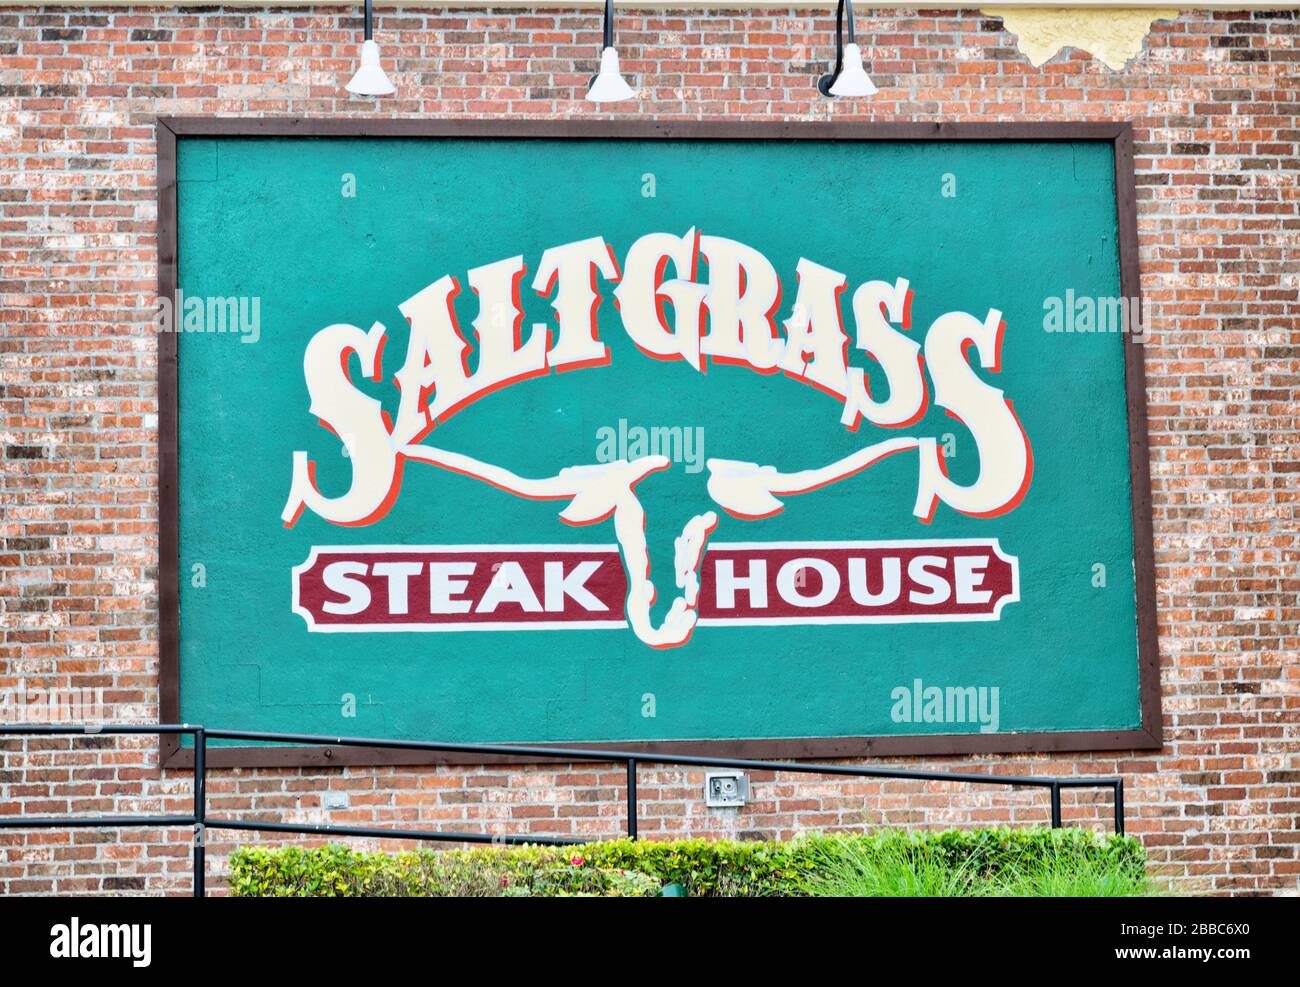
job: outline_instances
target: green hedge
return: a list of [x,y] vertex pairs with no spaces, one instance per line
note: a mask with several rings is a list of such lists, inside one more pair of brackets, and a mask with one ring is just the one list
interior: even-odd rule
[[883,832],[867,835],[807,835],[789,842],[681,841],[609,841],[573,847],[497,847],[390,854],[362,852],[335,845],[316,849],[243,847],[230,857],[230,892],[243,896],[652,896],[668,883],[679,884],[692,896],[794,896],[828,893],[827,877],[846,863],[860,868],[864,860],[900,861],[954,871],[970,881],[995,883],[1046,865],[1058,872],[1073,867],[1122,875],[1132,881],[1143,882],[1145,851],[1133,837],[1104,836],[1083,830],[989,830],[933,832]]

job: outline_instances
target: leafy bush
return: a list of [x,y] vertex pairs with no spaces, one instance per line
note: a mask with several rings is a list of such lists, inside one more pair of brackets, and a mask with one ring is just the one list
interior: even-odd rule
[[679,841],[609,841],[574,847],[499,847],[383,854],[330,846],[315,849],[243,847],[230,857],[230,892],[239,896],[651,896],[669,883],[681,885],[689,895],[724,897],[826,895],[1043,894],[1138,894],[1146,892],[1145,852],[1132,837],[1102,836],[1081,830],[992,830],[903,833],[887,831],[869,835],[804,836],[789,842]]
[[658,893],[662,883],[647,874],[587,864],[578,848],[521,847],[409,852],[394,854],[363,852],[335,845],[313,849],[242,847],[231,856],[230,894],[241,897],[399,897],[590,896],[650,896]]

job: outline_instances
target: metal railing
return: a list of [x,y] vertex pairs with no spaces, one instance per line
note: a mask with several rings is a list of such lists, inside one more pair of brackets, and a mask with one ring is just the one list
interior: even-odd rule
[[1052,828],[1061,828],[1061,791],[1068,788],[1109,788],[1113,791],[1115,832],[1124,833],[1123,782],[1122,778],[1006,776],[833,764],[740,759],[665,753],[501,744],[452,743],[211,729],[189,724],[141,724],[106,726],[0,725],[0,736],[57,736],[168,735],[189,736],[193,739],[193,811],[190,815],[13,817],[0,813],[0,830],[30,829],[191,827],[193,831],[193,895],[200,898],[205,895],[206,837],[207,830],[261,832],[486,844],[570,845],[591,842],[588,838],[522,834],[392,829],[230,819],[208,816],[206,805],[206,752],[209,739],[408,750],[622,764],[626,766],[627,837],[637,839],[637,768],[642,764],[695,767],[709,767],[898,780],[935,781],[1049,790]]

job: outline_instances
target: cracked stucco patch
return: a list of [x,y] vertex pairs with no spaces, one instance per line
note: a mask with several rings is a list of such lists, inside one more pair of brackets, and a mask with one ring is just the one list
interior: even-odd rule
[[1141,53],[1143,43],[1153,21],[1177,19],[1178,8],[1097,8],[995,7],[982,8],[982,13],[1001,18],[1007,31],[1017,36],[1019,49],[1036,68],[1067,47],[1073,47],[1089,53],[1113,69],[1118,70]]

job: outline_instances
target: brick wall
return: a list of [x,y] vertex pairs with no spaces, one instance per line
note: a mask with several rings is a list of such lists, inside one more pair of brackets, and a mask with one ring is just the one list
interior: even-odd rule
[[[1032,69],[998,19],[975,12],[863,10],[858,25],[880,96],[863,103],[821,101],[812,83],[832,53],[830,15],[621,12],[618,32],[625,66],[647,89],[625,115],[740,119],[1011,120],[1130,119],[1136,128],[1142,283],[1156,335],[1146,347],[1166,746],[1163,753],[951,758],[927,762],[977,771],[1125,775],[1130,829],[1146,842],[1159,869],[1187,889],[1296,892],[1300,871],[1300,755],[1297,751],[1300,446],[1300,197],[1296,11],[1191,13],[1155,25],[1142,56],[1118,73],[1075,51]],[[157,717],[156,339],[147,327],[156,275],[153,118],[163,114],[364,116],[377,107],[345,97],[361,23],[353,10],[0,8],[0,689],[98,690],[113,720]],[[299,820],[607,835],[622,827],[622,769],[565,766],[543,769],[244,770],[213,773],[211,810]],[[401,94],[377,109],[396,116],[591,117],[581,95],[600,41],[597,13],[383,10],[377,30]],[[703,810],[699,774],[647,769],[642,776],[643,834],[786,835],[805,828],[1045,823],[1043,794],[990,794],[954,786],[755,778],[754,802],[738,815]],[[0,813],[92,811],[128,814],[188,811],[188,778],[159,771],[152,742],[99,739],[0,745]],[[187,832],[0,833],[0,893],[188,891]],[[1092,792],[1066,797],[1065,821],[1102,826],[1109,806]],[[214,833],[211,854],[217,872],[234,842]],[[323,790],[347,794],[347,808],[323,809]]]

